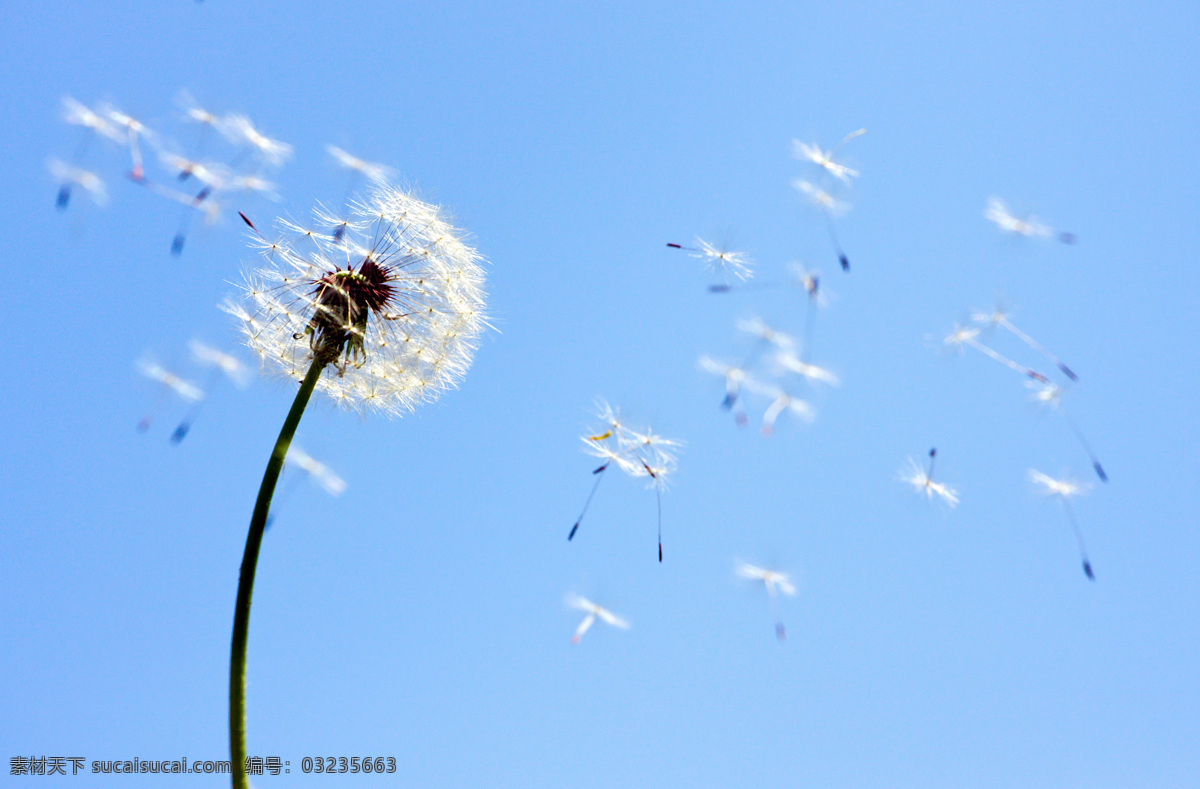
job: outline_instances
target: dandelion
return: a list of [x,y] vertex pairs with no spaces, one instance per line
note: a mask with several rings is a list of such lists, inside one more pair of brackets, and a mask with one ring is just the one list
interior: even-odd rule
[[982,330],[977,327],[956,325],[955,330],[943,339],[943,344],[947,349],[960,350],[964,345],[974,348],[990,358],[1015,371],[1038,382],[1048,383],[1049,379],[1044,375],[1036,371],[1021,365],[982,343],[977,339]]
[[942,483],[935,482],[932,477],[934,465],[936,458],[936,448],[931,448],[928,455],[929,459],[928,467],[924,468],[913,458],[908,458],[908,468],[902,471],[900,479],[931,502],[936,497],[941,499],[951,508],[955,507],[960,501],[956,490]]
[[798,179],[793,182],[793,186],[807,196],[810,202],[825,218],[828,231],[842,270],[849,271],[849,261],[838,239],[834,223],[834,219],[849,210],[849,204],[838,200],[830,193],[806,180]]
[[571,639],[572,644],[579,644],[583,636],[591,627],[598,618],[610,625],[623,629],[630,629],[630,623],[602,607],[581,596],[575,595],[567,595],[566,604],[570,607],[587,612],[584,618],[579,624]]
[[998,303],[995,309],[989,313],[980,312],[973,314],[971,319],[982,326],[999,326],[1007,330],[1031,348],[1040,353],[1056,365],[1062,373],[1073,381],[1078,381],[1077,375],[1057,357],[1042,345],[1019,329],[1008,319],[1008,314],[1003,303]]
[[1083,569],[1089,580],[1095,580],[1093,571],[1087,553],[1082,533],[1079,527],[1069,502],[1070,498],[1087,492],[1088,488],[1085,484],[1074,481],[1067,477],[1056,479],[1031,468],[1028,473],[1030,479],[1044,495],[1051,495],[1057,497],[1062,504],[1078,543]]
[[301,384],[270,456],[253,512],[240,574],[231,651],[230,696],[230,736],[234,786],[245,787],[245,674],[250,604],[257,561],[275,487],[295,432],[312,393],[318,389],[341,407],[396,415],[434,398],[457,382],[469,367],[476,342],[485,327],[483,277],[479,254],[462,242],[459,232],[441,217],[439,210],[398,189],[381,185],[355,210],[371,228],[360,240],[357,233],[340,245],[317,233],[306,233],[294,244],[268,241],[255,231],[267,263],[247,278],[244,304],[226,303],[226,309],[239,319],[246,344],[259,355],[263,365]]
[[822,150],[816,142],[810,145],[797,140],[793,140],[793,154],[795,158],[813,163],[847,185],[851,185],[851,178],[859,176],[859,172],[833,160],[833,156],[846,142],[865,133],[867,129],[863,128],[850,133],[831,149],[827,151]]
[[592,473],[597,477],[578,517],[568,535],[568,541],[573,539],[603,477],[604,472],[613,464],[633,478],[645,477],[651,479],[656,492],[658,519],[658,559],[662,562],[662,545],[661,534],[662,518],[661,495],[665,478],[674,470],[679,442],[662,437],[650,432],[640,432],[626,425],[608,403],[601,401],[599,405],[599,416],[606,428],[602,431],[586,434],[581,437],[587,452],[603,461]]
[[1061,243],[1071,244],[1075,243],[1076,237],[1073,233],[1065,232],[1056,232],[1053,228],[1041,223],[1039,219],[1031,214],[1023,218],[1016,217],[1002,199],[993,196],[988,199],[987,206],[984,213],[985,218],[997,225],[1001,231],[1013,235],[1017,235],[1029,238],[1057,238]]
[[[753,262],[745,253],[730,251],[723,247],[718,247],[698,237],[696,239],[697,247],[688,247],[675,243],[667,243],[668,247],[689,252],[692,257],[705,261],[706,268],[722,275],[726,283],[724,288],[728,290],[728,275],[732,275],[742,282],[748,279],[753,275],[752,267]],[[715,289],[723,286],[711,286]]]
[[786,632],[779,611],[777,592],[790,596],[796,595],[796,589],[787,574],[780,572],[758,567],[747,563],[738,563],[734,572],[740,577],[761,582],[766,589],[772,614],[776,621],[776,634],[779,641],[786,641]]
[[1063,417],[1069,428],[1080,443],[1088,456],[1094,470],[1101,481],[1106,483],[1109,479],[1103,467],[1088,441],[1077,424],[1068,414],[1062,404],[1063,388],[1051,383],[1047,382],[1043,385],[1034,387],[1033,400],[1041,406],[1051,408],[1059,412]]

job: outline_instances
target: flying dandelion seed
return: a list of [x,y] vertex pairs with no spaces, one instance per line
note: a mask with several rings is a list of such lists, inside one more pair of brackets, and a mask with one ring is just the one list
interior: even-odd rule
[[116,128],[122,130],[124,137],[124,142],[129,148],[131,159],[131,167],[128,176],[136,182],[141,182],[145,177],[140,144],[141,140],[153,141],[154,136],[150,129],[137,119],[109,105],[103,105],[102,111],[112,125]]
[[251,151],[261,162],[279,167],[291,157],[292,147],[288,144],[270,138],[259,132],[247,117],[237,114],[226,116],[219,127],[226,138],[235,144],[245,146],[244,150]]
[[598,618],[608,624],[621,629],[630,629],[630,623],[604,608],[581,596],[571,594],[567,596],[565,601],[568,606],[585,612],[586,614],[571,638],[571,643],[578,645],[584,634],[588,631]]
[[340,496],[345,490],[348,484],[327,466],[314,458],[293,444],[288,450],[287,461],[304,471],[315,483],[332,496]]
[[47,163],[48,169],[61,185],[56,201],[56,207],[62,211],[67,207],[73,188],[77,186],[83,189],[97,206],[103,206],[107,204],[108,198],[105,182],[93,172],[69,165],[55,158],[50,158]]
[[[154,362],[143,359],[137,365],[139,372],[143,375],[160,384],[160,390],[153,406],[139,422],[137,426],[139,431],[145,431],[150,427],[156,411],[162,404],[167,394],[171,393],[188,403],[197,403],[205,397],[204,391],[194,383],[183,379]],[[172,441],[178,443],[173,434]]]
[[740,577],[761,582],[764,586],[767,593],[772,615],[776,622],[776,634],[779,641],[786,641],[786,631],[779,611],[778,592],[793,597],[796,593],[796,589],[787,574],[780,572],[758,567],[747,563],[738,563],[734,572]]
[[798,179],[793,182],[793,186],[807,196],[811,204],[822,213],[834,248],[843,271],[849,271],[850,264],[837,236],[834,219],[849,210],[849,204],[838,200],[830,193],[806,180]]
[[1042,494],[1055,496],[1060,500],[1077,540],[1083,569],[1088,579],[1094,581],[1095,579],[1081,531],[1069,502],[1070,498],[1087,492],[1088,488],[1085,484],[1077,482],[1066,477],[1056,479],[1031,468],[1028,473],[1031,481],[1036,485]]
[[740,400],[740,388],[749,378],[747,371],[741,367],[723,363],[706,355],[699,358],[699,365],[703,371],[720,376],[724,379],[726,394],[722,402],[722,407],[733,412],[738,425],[744,427],[748,421]]
[[[394,171],[385,165],[368,162],[352,155],[334,145],[326,145],[326,151],[343,167],[351,171],[345,195],[342,202],[342,213],[345,214],[353,191],[356,187],[359,177],[365,177],[370,183],[385,183],[393,176]],[[333,222],[334,240],[340,242],[349,228],[347,220],[335,220]]]
[[662,561],[662,544],[661,533],[662,519],[661,494],[666,476],[674,470],[679,443],[648,432],[639,432],[625,424],[610,405],[602,400],[599,404],[599,417],[605,426],[604,430],[582,436],[586,451],[602,460],[602,464],[592,472],[596,479],[581,511],[568,536],[568,541],[573,539],[588,509],[605,471],[613,464],[632,478],[649,477],[656,491],[658,519],[658,558]]
[[1041,406],[1052,408],[1062,415],[1069,428],[1084,449],[1097,475],[1102,482],[1108,483],[1107,474],[1088,441],[1076,423],[1068,414],[1062,404],[1063,388],[1048,382],[1041,386],[1030,386],[1035,389],[1031,398]]
[[1049,379],[1041,373],[1021,365],[982,343],[977,339],[982,330],[977,327],[956,325],[955,330],[943,339],[943,347],[952,350],[960,350],[965,345],[973,348],[1003,365],[1029,378],[1042,383],[1048,383]]
[[107,198],[103,182],[96,174],[83,168],[83,159],[90,140],[94,137],[99,136],[122,145],[126,140],[122,132],[101,115],[68,96],[62,99],[64,121],[69,124],[85,128],[69,165],[53,158],[47,163],[51,172],[60,183],[55,206],[60,210],[65,210],[69,203],[73,188],[79,186],[89,192],[95,202],[102,205]]
[[797,159],[809,162],[816,165],[848,186],[851,186],[851,178],[859,176],[859,172],[839,163],[835,162],[833,158],[837,151],[847,142],[865,133],[867,129],[863,128],[850,133],[831,149],[827,151],[822,150],[818,144],[814,143],[810,145],[797,140],[793,140],[793,156]]
[[688,252],[693,257],[704,261],[705,268],[721,275],[725,282],[724,286],[712,286],[712,288],[729,288],[729,274],[741,281],[747,280],[753,276],[753,261],[743,252],[730,251],[723,247],[718,247],[698,237],[696,237],[696,247],[690,247],[675,243],[668,243],[667,247]]
[[774,432],[775,423],[782,414],[791,414],[807,422],[815,420],[815,411],[809,403],[790,394],[781,387],[771,384],[764,384],[751,379],[745,382],[747,389],[766,395],[771,401],[763,415],[760,431],[764,437],[771,437]]
[[931,448],[928,454],[928,467],[924,468],[912,457],[908,458],[908,467],[901,471],[900,480],[909,485],[918,493],[922,495],[929,501],[939,498],[947,504],[950,508],[954,508],[960,500],[956,490],[942,483],[933,481],[933,471],[937,452],[936,448]]
[[801,344],[800,360],[808,361],[810,356],[816,311],[829,305],[828,295],[821,285],[820,275],[818,271],[808,269],[799,263],[795,263],[788,266],[792,276],[781,280],[746,283],[735,285],[714,285],[709,287],[709,291],[715,293],[727,293],[735,291],[786,288],[797,288],[806,294],[805,328]]
[[827,369],[803,361],[799,357],[787,350],[778,350],[774,357],[776,364],[785,371],[800,375],[811,383],[819,383],[834,386],[840,385],[840,380],[834,373]]
[[1001,231],[1008,234],[1030,238],[1056,238],[1061,242],[1067,244],[1074,244],[1076,240],[1075,234],[1067,232],[1059,232],[1044,224],[1035,216],[1031,215],[1021,218],[1014,215],[1004,201],[994,196],[989,198],[984,214],[985,218],[996,224]]
[[971,319],[982,326],[999,326],[1007,330],[1031,348],[1044,356],[1058,367],[1061,372],[1074,382],[1078,380],[1076,374],[1055,355],[1031,337],[1016,327],[1008,318],[1008,313],[1002,303],[998,303],[995,309],[990,313],[977,312]]
[[[210,347],[193,339],[189,344],[192,352],[193,359],[203,366],[213,368],[204,386],[204,391],[211,393],[222,375],[231,379],[239,389],[247,385],[252,374],[249,368],[237,358]],[[171,437],[172,442],[179,443],[185,438],[196,419],[205,400],[194,402],[177,427]]]

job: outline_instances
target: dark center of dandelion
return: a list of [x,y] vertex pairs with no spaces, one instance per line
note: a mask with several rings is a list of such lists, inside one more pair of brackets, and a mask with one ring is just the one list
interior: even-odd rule
[[313,314],[306,329],[315,357],[334,364],[344,354],[341,368],[351,362],[360,365],[365,361],[364,340],[371,312],[382,314],[394,296],[394,286],[389,283],[389,270],[368,255],[356,270],[353,266],[327,273],[316,282],[312,293],[315,302]]

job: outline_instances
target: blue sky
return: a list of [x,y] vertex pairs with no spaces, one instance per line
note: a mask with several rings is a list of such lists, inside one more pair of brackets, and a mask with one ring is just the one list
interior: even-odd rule
[[[296,440],[348,482],[336,498],[289,469],[260,561],[249,639],[248,750],[290,760],[292,773],[255,784],[326,785],[299,770],[303,756],[395,756],[402,786],[1191,786],[1200,781],[1197,487],[1197,195],[1195,5],[902,4],[550,4],[204,3],[8,3],[0,10],[5,274],[10,341],[0,420],[6,525],[0,538],[0,729],[4,755],[227,759],[227,660],[237,573],[254,495],[292,392],[277,382],[214,386],[181,444],[168,438],[188,407],[159,395],[135,364],[148,355],[203,383],[186,347],[195,338],[251,360],[219,304],[255,259],[235,210],[269,228],[278,214],[305,223],[315,202],[340,203],[348,180],[324,151],[329,143],[396,169],[400,182],[449,210],[488,261],[490,331],[461,387],[404,419],[359,418],[313,402]],[[81,132],[61,121],[62,97],[117,105],[190,154],[196,133],[179,118],[181,89],[215,113],[243,113],[295,153],[272,177],[282,200],[234,196],[216,225],[194,222],[182,255],[169,254],[181,207],[126,179],[128,151],[95,139],[81,161],[109,184],[105,208],[77,197],[60,213],[46,159],[72,160]],[[800,336],[806,301],[796,288],[712,294],[701,262],[666,246],[700,237],[750,254],[758,283],[781,279],[792,262],[818,269],[831,304],[815,316],[811,358],[839,374],[841,387],[798,391],[818,412],[811,425],[784,416],[769,439],[757,430],[766,399],[747,397],[750,425],[742,430],[721,407],[722,382],[698,369],[701,355],[737,360],[751,347],[734,323],[753,316]],[[1020,376],[973,351],[942,353],[941,337],[1001,296],[1014,307],[1013,321],[1078,372],[1063,401],[1110,474],[1103,485],[1061,415],[1036,409]],[[662,500],[664,563],[656,562],[654,494],[637,480],[606,479],[574,541],[564,539],[593,481],[582,443],[600,396],[684,447]],[[868,129],[838,152],[862,175],[839,194],[854,207],[836,223],[852,269],[839,271],[824,224],[791,183],[816,173],[791,155],[793,139],[830,146],[855,128]],[[1073,504],[1097,575],[1086,580],[1063,508],[1032,490],[1029,468],[1092,484]],[[991,194],[1078,236],[1078,244],[1004,236],[982,216]],[[777,643],[764,590],[733,575],[737,559],[791,572],[799,593],[780,602],[789,640]],[[938,447],[936,478],[958,488],[959,507],[932,506],[898,480],[905,461]],[[632,621],[629,632],[598,625],[575,647],[567,592],[584,594]],[[1048,375],[1053,365],[999,331],[984,341]],[[119,785],[117,776],[85,776],[71,785]]]

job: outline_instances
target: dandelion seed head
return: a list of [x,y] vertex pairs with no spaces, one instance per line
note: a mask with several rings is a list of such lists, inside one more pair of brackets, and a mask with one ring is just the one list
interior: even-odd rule
[[354,207],[367,231],[358,234],[359,222],[341,239],[282,220],[279,225],[293,236],[293,240],[254,242],[268,264],[249,273],[242,288],[247,307],[224,307],[240,320],[245,341],[270,369],[294,380],[301,380],[315,358],[328,363],[317,388],[341,406],[398,415],[454,386],[470,366],[475,346],[486,325],[484,279],[480,255],[461,241],[459,231],[440,218],[437,209],[396,188],[380,185],[367,201]]

